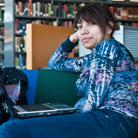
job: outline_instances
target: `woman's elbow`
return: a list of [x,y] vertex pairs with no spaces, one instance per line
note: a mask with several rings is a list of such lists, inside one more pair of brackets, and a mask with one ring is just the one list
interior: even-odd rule
[[54,64],[51,59],[48,61],[48,65],[52,70],[54,68]]

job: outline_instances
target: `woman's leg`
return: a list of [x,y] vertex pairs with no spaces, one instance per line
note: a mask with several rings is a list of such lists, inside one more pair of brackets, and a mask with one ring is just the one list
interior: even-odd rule
[[138,131],[138,121],[134,120],[136,119],[131,119],[123,115],[120,115],[122,114],[116,112],[112,113],[114,111],[106,110],[102,110],[106,115],[108,122],[106,123],[105,121],[103,125],[105,126],[106,130],[105,129],[105,134],[103,138],[137,138],[136,135]]
[[119,114],[109,110],[96,110],[98,111],[94,111],[87,113],[77,113],[73,114],[61,115],[52,116],[35,118],[25,119],[24,120],[18,119],[11,121],[8,122],[4,124],[0,127],[0,138],[10,138],[6,137],[8,132],[11,138],[17,138],[15,137],[26,138],[75,138],[79,137],[80,138],[127,138],[133,138],[135,137],[136,129],[135,125],[133,124],[133,120],[130,120],[126,118]]
[[26,128],[23,123],[23,120],[19,119],[14,119],[10,120],[4,123],[0,126],[0,138],[28,138],[28,134],[26,130]]

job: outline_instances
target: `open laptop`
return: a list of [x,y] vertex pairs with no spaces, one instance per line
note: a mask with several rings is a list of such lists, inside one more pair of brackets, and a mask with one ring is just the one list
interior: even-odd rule
[[64,114],[72,113],[76,111],[76,108],[70,106],[65,104],[49,103],[40,104],[28,105],[13,105],[12,101],[11,100],[8,95],[8,93],[3,82],[1,78],[1,75],[0,77],[0,93],[3,100],[3,105],[5,109],[9,112],[11,116],[15,117],[24,118],[35,117],[51,115]]

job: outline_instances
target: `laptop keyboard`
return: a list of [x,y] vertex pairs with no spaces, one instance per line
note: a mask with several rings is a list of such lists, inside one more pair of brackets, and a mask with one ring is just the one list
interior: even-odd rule
[[46,110],[50,110],[52,108],[42,105],[34,104],[36,105],[20,105],[20,108],[21,106],[24,110],[29,111],[39,111]]

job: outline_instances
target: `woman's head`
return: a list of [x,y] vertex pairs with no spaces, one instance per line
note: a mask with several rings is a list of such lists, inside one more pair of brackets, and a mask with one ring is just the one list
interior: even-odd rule
[[92,23],[90,22],[97,24],[101,29],[104,34],[105,34],[106,28],[107,26],[111,28],[112,29],[111,38],[113,33],[114,33],[115,26],[115,22],[112,14],[108,8],[104,6],[99,5],[101,4],[96,4],[92,3],[94,4],[90,4],[83,7],[78,11],[74,22],[75,26],[75,28],[77,28],[77,24],[82,22],[83,20],[89,23]]
[[112,38],[112,37],[114,30],[115,25],[114,20],[112,14],[109,10],[109,9],[103,6],[96,4],[91,4],[83,7],[77,12],[76,17],[74,22],[75,24],[75,29],[76,27],[78,31],[78,35],[80,40],[86,48],[91,49],[99,42],[105,39]]

